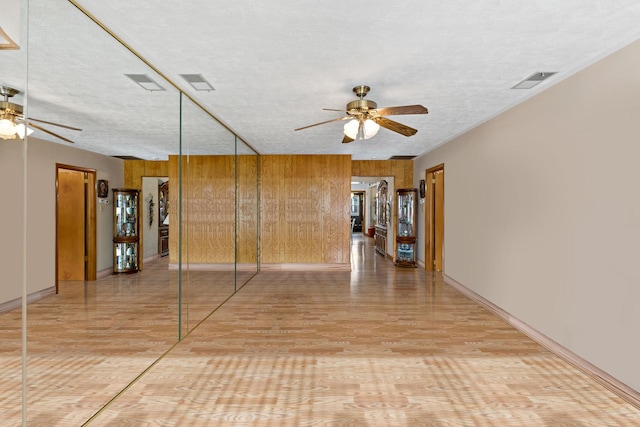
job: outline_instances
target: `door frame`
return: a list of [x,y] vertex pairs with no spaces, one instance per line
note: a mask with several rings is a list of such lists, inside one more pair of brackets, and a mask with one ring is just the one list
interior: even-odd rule
[[85,173],[85,257],[85,281],[95,281],[97,277],[97,248],[96,215],[97,210],[96,205],[97,196],[96,183],[96,170],[92,169],[57,163],[56,164],[56,175],[55,182],[56,186],[55,227],[55,283],[56,295],[59,291],[58,268],[58,214],[59,192],[59,171],[63,169],[82,172]]
[[[431,168],[425,170],[426,191],[425,200],[425,228],[424,232],[425,248],[425,270],[441,272],[444,267],[444,254],[443,250],[444,242],[444,164],[440,164]],[[438,181],[434,178],[434,174],[441,172],[442,179]]]

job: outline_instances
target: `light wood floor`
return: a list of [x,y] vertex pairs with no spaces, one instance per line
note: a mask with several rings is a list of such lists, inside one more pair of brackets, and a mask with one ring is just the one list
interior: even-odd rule
[[[116,276],[83,284],[29,306],[29,426],[151,426],[640,426],[640,411],[444,283],[440,275],[409,268],[397,268],[372,250],[372,239],[356,235],[353,244],[353,272],[261,272],[205,320],[207,311],[225,300],[230,283],[228,279],[195,277],[191,289],[190,334],[165,354],[177,337],[176,280],[166,270],[166,260],[147,264],[144,273],[128,276]],[[20,392],[19,311],[0,315],[2,345],[0,352],[2,387],[0,391],[1,425],[20,425]],[[137,381],[136,376],[161,356]],[[122,393],[99,412],[122,389]]]

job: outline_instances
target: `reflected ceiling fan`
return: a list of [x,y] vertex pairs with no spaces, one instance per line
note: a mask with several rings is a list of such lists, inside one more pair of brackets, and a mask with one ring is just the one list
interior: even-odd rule
[[378,108],[376,102],[364,99],[371,88],[365,85],[360,85],[353,88],[353,92],[357,95],[359,99],[348,103],[345,110],[329,109],[322,109],[329,111],[344,111],[348,116],[333,119],[295,129],[296,131],[336,121],[351,120],[344,125],[344,137],[341,143],[349,143],[357,139],[367,139],[373,137],[378,131],[380,127],[382,127],[401,134],[408,137],[416,134],[418,130],[389,119],[383,116],[395,115],[416,114],[428,114],[427,108],[421,105],[412,105],[392,107]]
[[33,122],[55,126],[76,131],[81,131],[82,129],[47,121],[31,118],[26,118],[23,113],[23,106],[9,102],[9,98],[21,93],[16,89],[5,86],[0,86],[0,95],[3,99],[0,103],[0,138],[5,140],[18,138],[22,139],[33,132],[33,128],[70,143],[75,142],[49,130]]

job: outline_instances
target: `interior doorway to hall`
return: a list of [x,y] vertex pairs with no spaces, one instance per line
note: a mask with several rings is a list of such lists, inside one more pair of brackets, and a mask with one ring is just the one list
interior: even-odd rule
[[149,262],[159,257],[163,257],[169,255],[169,222],[174,218],[169,218],[169,181],[168,177],[157,177],[142,177],[142,218],[139,231],[142,239],[142,249],[143,263]]
[[374,230],[378,222],[377,213],[377,188],[379,181],[385,179],[384,177],[362,176],[352,176],[351,180],[350,205],[350,218],[353,229],[352,233],[364,235],[366,237],[374,237]]
[[366,231],[365,218],[365,207],[366,193],[363,191],[357,191],[351,190],[350,206],[351,228],[351,233],[362,233]]
[[66,165],[56,164],[56,249],[55,253],[56,265],[56,294],[59,290],[59,280],[70,281],[96,280],[96,170]]
[[425,270],[430,271],[443,272],[444,255],[443,251],[444,243],[444,164],[425,170],[424,189],[420,187],[421,197],[424,193],[425,203]]

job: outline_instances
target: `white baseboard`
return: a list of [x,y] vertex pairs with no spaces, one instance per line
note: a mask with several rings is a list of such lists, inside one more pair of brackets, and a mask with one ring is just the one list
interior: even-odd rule
[[462,293],[470,299],[480,305],[484,307],[556,355],[577,368],[603,386],[637,408],[640,408],[640,393],[615,378],[604,371],[522,321],[516,318],[509,313],[450,277],[444,274],[443,275],[444,282]]

